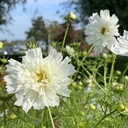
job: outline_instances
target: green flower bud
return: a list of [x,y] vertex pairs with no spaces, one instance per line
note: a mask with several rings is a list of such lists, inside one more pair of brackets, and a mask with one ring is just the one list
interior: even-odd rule
[[52,42],[51,46],[52,45],[55,49],[57,46],[57,42]]
[[82,111],[80,111],[80,115],[84,116],[86,114]]
[[86,56],[88,54],[86,53],[88,52],[84,51],[82,52],[83,56]]
[[37,48],[38,47],[38,43],[34,42],[30,42],[28,43],[27,44],[28,48],[33,49],[33,48]]
[[18,117],[14,114],[11,114],[10,117],[12,119],[14,119]]
[[120,112],[122,115],[127,116],[128,116],[128,108],[124,109],[126,110]]
[[3,44],[4,43],[0,42],[0,51],[3,47]]
[[110,58],[112,58],[112,55],[110,54],[107,56]]
[[75,87],[76,86],[76,82],[72,82],[71,85]]
[[122,84],[118,84],[115,88],[115,90],[120,92],[124,90],[124,85]]
[[121,71],[117,70],[116,73],[117,75],[121,75]]
[[102,54],[103,58],[107,59],[108,58],[108,54],[104,53],[103,52],[103,56]]
[[70,12],[68,16],[70,20],[76,20],[76,15],[72,12]]
[[78,86],[78,90],[82,90],[82,87],[80,86]]
[[80,81],[79,80],[79,85],[83,85],[84,84]]
[[118,111],[124,111],[125,110],[125,106],[123,104],[119,104],[118,107]]
[[95,110],[97,108],[94,106],[95,105],[91,103],[89,106],[90,110]]
[[126,79],[124,80],[128,80],[128,76],[126,74],[124,78]]
[[65,20],[69,21],[73,21],[76,20],[76,15],[72,12],[70,12],[65,18]]
[[2,60],[1,58],[1,62],[5,64],[8,63],[8,60],[4,58]]

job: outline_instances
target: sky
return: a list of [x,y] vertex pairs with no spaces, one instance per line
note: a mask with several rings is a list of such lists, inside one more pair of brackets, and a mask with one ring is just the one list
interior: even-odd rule
[[[63,6],[61,6],[61,2],[62,3],[68,0],[37,0],[35,3],[35,0],[27,0],[27,2],[24,6],[25,7],[25,11],[23,11],[23,7],[22,5],[17,5],[15,9],[11,11],[11,15],[13,19],[13,22],[12,20],[10,25],[9,23],[6,27],[10,32],[11,33],[6,32],[2,33],[1,31],[0,34],[0,40],[8,40],[9,42],[15,40],[25,40],[26,38],[25,31],[26,31],[32,26],[31,23],[31,19],[32,19],[34,15],[36,10],[38,10],[35,16],[37,17],[42,15],[47,24],[51,23],[49,22],[55,20],[59,22],[63,22],[63,18],[59,16],[62,14],[63,14],[67,11],[63,11]],[[58,10],[60,11],[60,14],[56,13]],[[69,9],[68,11],[73,11]]]

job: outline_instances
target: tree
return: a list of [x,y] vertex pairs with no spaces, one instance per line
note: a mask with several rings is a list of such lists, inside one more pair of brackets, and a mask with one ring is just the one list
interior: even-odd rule
[[29,30],[25,32],[27,35],[27,39],[31,39],[31,38],[35,40],[36,41],[42,41],[42,40],[46,42],[48,42],[48,32],[44,21],[42,16],[41,16],[36,19],[32,19],[32,26]]
[[10,11],[14,9],[17,4],[25,4],[27,0],[0,0],[0,25],[7,25],[7,24],[12,18],[10,14]]
[[[84,30],[83,29],[77,30],[74,29],[73,23],[70,23],[70,25],[67,35],[65,43],[65,45],[69,45],[74,42],[79,42],[80,44],[80,48],[83,49],[88,49],[89,47],[85,41],[85,35],[83,33],[85,32],[83,32]],[[61,44],[63,40],[65,32],[66,26],[67,28],[67,24],[66,22],[64,23],[59,23],[54,21],[54,23],[53,21],[49,27],[50,35],[50,39],[54,42],[58,42],[58,49],[62,46],[60,45],[59,47],[59,44]]]
[[88,17],[92,15],[92,13],[98,12],[99,13],[101,9],[109,9],[111,14],[115,14],[119,19],[120,28],[119,28],[121,33],[123,30],[127,30],[128,28],[128,22],[127,24],[128,16],[128,0],[77,0],[79,1],[75,0],[71,0],[69,3],[69,1],[66,3],[67,7],[73,6],[75,5],[74,9],[75,9],[78,14],[80,14],[80,21],[82,21],[85,25],[87,22]]

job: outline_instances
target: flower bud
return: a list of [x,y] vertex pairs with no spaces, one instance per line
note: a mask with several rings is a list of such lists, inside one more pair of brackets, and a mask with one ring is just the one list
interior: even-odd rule
[[82,87],[80,86],[77,87],[78,90],[82,90]]
[[72,12],[71,12],[64,18],[68,21],[72,21],[76,20],[76,15]]
[[3,44],[4,43],[0,42],[0,51],[3,47]]
[[128,76],[126,74],[124,78],[126,79],[124,80],[128,80]]
[[33,49],[38,47],[38,43],[34,42],[30,42],[28,43],[27,44],[28,48]]
[[120,112],[122,115],[127,116],[128,116],[128,108],[124,109],[126,110]]
[[80,115],[84,116],[86,114],[82,111],[80,111]]
[[117,70],[116,73],[117,75],[121,75],[121,71]]
[[118,111],[124,111],[125,110],[125,106],[123,104],[119,104],[118,107]]
[[71,85],[74,87],[76,87],[76,82],[72,82]]
[[124,85],[122,84],[118,84],[115,88],[116,91],[120,91],[119,92],[124,90]]
[[74,56],[75,54],[75,52],[73,48],[69,46],[66,46],[66,50],[67,52],[70,56]]
[[83,86],[82,85],[84,84],[80,81],[79,80],[79,85]]
[[70,12],[68,16],[70,20],[76,20],[76,15],[72,12]]
[[8,60],[4,58],[2,60],[1,58],[1,62],[5,64],[8,63]]
[[10,117],[12,119],[14,119],[18,117],[14,114],[11,114]]
[[85,56],[87,55],[87,51],[83,51],[82,53],[84,57]]
[[103,52],[103,56],[102,54],[103,58],[107,59],[108,58],[108,54],[104,53]]
[[55,49],[57,46],[57,42],[52,42],[51,46],[52,45]]
[[95,110],[97,108],[94,106],[95,105],[91,103],[89,106],[89,107],[91,110]]

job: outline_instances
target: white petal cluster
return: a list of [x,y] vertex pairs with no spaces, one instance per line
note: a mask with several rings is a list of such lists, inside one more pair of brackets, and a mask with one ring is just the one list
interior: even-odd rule
[[16,99],[15,105],[20,106],[22,106],[23,110],[27,113],[30,108],[32,107],[37,110],[42,109],[46,106],[46,107],[51,106],[58,106],[59,104],[59,98],[58,94],[60,95],[69,97],[71,91],[67,88],[67,85],[69,85],[71,81],[69,77],[69,76],[75,72],[74,68],[70,63],[69,65],[70,60],[67,56],[63,61],[63,57],[62,54],[57,52],[55,49],[51,49],[48,56],[44,58],[42,57],[42,53],[41,48],[34,48],[36,49],[28,50],[25,55],[22,59],[22,63],[12,59],[9,60],[9,64],[7,65],[7,69],[8,75],[5,76],[4,79],[7,83],[6,89],[9,94],[15,94],[17,101]]
[[124,32],[123,36],[118,37],[117,40],[116,44],[111,48],[111,50],[112,52],[118,55],[127,56],[128,56],[128,31],[124,30]]
[[86,36],[86,41],[89,45],[94,44],[94,51],[96,51],[98,53],[102,53],[103,49],[106,47],[110,50],[113,44],[115,44],[116,40],[115,36],[119,36],[118,29],[119,25],[117,25],[118,19],[115,15],[114,13],[111,17],[110,14],[109,10],[101,10],[100,13],[100,17],[97,13],[93,13],[93,14],[89,19],[89,25],[88,23],[85,27],[85,34],[87,37]]

